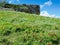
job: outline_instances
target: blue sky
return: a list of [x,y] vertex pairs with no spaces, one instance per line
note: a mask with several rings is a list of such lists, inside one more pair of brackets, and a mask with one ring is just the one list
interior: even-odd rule
[[35,4],[40,5],[41,15],[41,16],[45,16],[56,17],[60,17],[60,0],[7,0],[8,3],[17,4]]

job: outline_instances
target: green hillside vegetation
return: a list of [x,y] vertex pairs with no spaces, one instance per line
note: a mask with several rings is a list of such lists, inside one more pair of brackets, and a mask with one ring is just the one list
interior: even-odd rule
[[5,1],[7,0],[2,0],[0,3],[0,8],[1,8],[7,3]]
[[34,14],[30,14],[22,12],[8,11],[0,11],[0,45],[60,45],[60,19],[56,18],[52,18],[40,16]]

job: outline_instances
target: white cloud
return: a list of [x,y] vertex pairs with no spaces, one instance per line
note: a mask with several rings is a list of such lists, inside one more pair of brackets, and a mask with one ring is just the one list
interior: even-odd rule
[[54,14],[50,15],[52,14],[50,14],[46,11],[42,11],[40,15],[41,16],[52,17],[56,17],[56,15]]
[[[56,16],[56,14],[50,14],[46,11],[45,10],[41,12],[40,15],[40,16],[51,17],[56,18],[60,18],[59,16]],[[53,4],[51,0],[48,1],[44,3],[45,4],[40,5],[41,10],[42,9],[46,6],[51,6]]]
[[53,4],[51,0],[50,0],[46,2],[42,5],[40,5],[41,9],[46,6],[51,6]]
[[52,5],[52,1],[50,0],[44,3],[44,4],[48,6],[51,6]]
[[[40,16],[51,17],[57,18],[55,17],[58,17],[54,14],[50,14],[46,11],[42,11],[40,14]],[[46,6],[51,6],[52,5],[52,1],[50,0],[46,2],[42,5],[40,5],[40,7],[41,9],[45,7]]]
[[46,5],[40,5],[40,8],[42,8]]
[[9,3],[12,3],[12,1],[10,0]]
[[16,0],[18,1],[20,0]]

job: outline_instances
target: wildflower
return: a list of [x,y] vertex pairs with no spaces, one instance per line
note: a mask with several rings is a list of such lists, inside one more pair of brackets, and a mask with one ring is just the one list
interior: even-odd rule
[[49,42],[47,45],[51,45]]

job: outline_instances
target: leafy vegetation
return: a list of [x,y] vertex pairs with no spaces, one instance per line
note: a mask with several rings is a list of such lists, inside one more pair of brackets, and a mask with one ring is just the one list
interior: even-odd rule
[[60,19],[56,18],[52,18],[40,16],[34,14],[30,14],[22,12],[8,11],[2,11],[1,9],[0,14],[0,45],[60,45]]
[[4,6],[6,3],[5,1],[7,0],[1,0],[0,4],[0,8]]

